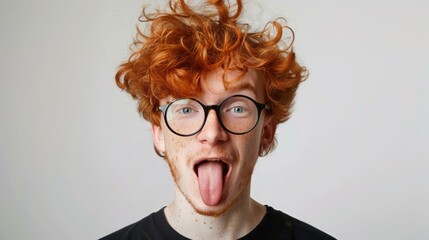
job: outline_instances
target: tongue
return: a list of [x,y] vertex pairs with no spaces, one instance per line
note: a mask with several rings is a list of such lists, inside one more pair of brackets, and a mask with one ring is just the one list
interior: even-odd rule
[[201,197],[204,203],[209,206],[213,206],[219,203],[222,194],[223,184],[223,163],[216,161],[210,161],[202,163],[198,166],[198,177],[199,189]]

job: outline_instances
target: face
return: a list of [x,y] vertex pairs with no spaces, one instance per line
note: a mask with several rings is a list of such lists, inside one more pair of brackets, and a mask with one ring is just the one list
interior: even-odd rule
[[[275,129],[275,122],[263,110],[257,126],[250,132],[242,135],[235,135],[228,132],[221,126],[214,110],[210,110],[203,128],[197,134],[187,137],[179,136],[170,131],[162,118],[161,126],[152,126],[155,147],[165,155],[178,190],[177,194],[181,194],[192,206],[198,213],[211,216],[218,216],[222,214],[235,204],[250,197],[250,184],[251,176],[261,148],[267,146],[273,141]],[[218,104],[228,97],[239,94],[247,96],[261,103],[266,103],[264,86],[261,76],[255,70],[249,70],[240,80],[231,82],[226,91],[222,79],[222,70],[210,72],[203,77],[202,86],[202,95],[194,97],[206,105],[214,105]],[[229,71],[226,75],[226,80],[231,80],[238,76],[238,72]],[[175,100],[171,98],[161,100],[161,105]]]

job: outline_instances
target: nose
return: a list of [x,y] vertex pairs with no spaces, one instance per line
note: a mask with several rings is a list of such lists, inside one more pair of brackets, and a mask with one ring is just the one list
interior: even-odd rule
[[217,143],[226,141],[228,138],[228,133],[223,128],[220,124],[218,117],[215,110],[214,109],[210,109],[208,113],[206,121],[203,127],[199,133],[197,135],[198,140],[202,142],[205,142],[212,145]]

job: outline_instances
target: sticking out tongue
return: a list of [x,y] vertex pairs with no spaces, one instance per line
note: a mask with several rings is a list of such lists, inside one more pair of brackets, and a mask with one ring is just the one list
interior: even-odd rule
[[209,206],[213,206],[219,203],[222,194],[223,184],[223,163],[219,161],[207,161],[198,165],[198,177],[199,189],[201,197],[204,203]]

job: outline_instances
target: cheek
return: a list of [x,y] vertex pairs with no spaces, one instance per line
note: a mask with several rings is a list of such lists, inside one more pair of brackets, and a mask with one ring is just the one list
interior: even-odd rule
[[250,149],[251,147],[254,151],[255,150],[259,151],[260,143],[261,145],[262,131],[262,127],[263,126],[259,125],[249,134],[248,144],[247,144]]
[[179,148],[183,148],[187,145],[186,142],[185,140],[184,142],[184,138],[180,139],[176,138],[171,138],[169,142],[170,142],[171,146],[173,146]]
[[245,162],[251,162],[256,161],[259,155],[259,151],[261,142],[261,135],[259,129],[254,129],[252,132],[244,135],[240,136],[240,138],[236,145],[236,149],[241,152],[241,154],[245,159],[249,160]]
[[176,156],[180,155],[181,152],[186,152],[187,145],[188,147],[189,145],[188,141],[189,142],[187,138],[175,136],[174,136],[169,135],[165,136],[165,141],[166,151],[169,155],[170,156],[174,158],[178,158]]
[[180,163],[184,163],[183,159],[187,157],[184,154],[188,153],[186,147],[190,144],[187,144],[187,140],[185,138],[181,138],[173,136],[165,136],[166,155],[168,165],[169,165],[170,170],[175,182],[177,182],[182,178],[183,164]]
[[177,161],[173,159],[175,158],[171,156],[167,153],[166,153],[165,157],[166,155],[167,162],[169,166],[170,171],[172,176],[176,183],[181,177],[180,175],[180,171],[177,168],[176,164],[173,163]]

